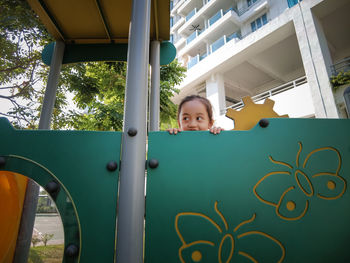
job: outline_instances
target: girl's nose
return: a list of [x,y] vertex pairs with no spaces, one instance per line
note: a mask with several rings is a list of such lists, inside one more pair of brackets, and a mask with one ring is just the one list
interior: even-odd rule
[[191,120],[189,123],[189,127],[196,127],[196,120]]

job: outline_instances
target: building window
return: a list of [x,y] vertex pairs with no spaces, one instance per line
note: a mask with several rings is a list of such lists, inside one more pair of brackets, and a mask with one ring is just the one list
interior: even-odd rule
[[263,15],[252,22],[251,21],[251,26],[252,32],[253,32],[260,28],[268,22],[267,19],[267,15],[265,14]]
[[258,1],[256,0],[247,0],[248,7],[252,5],[254,3]]
[[170,17],[170,28],[173,27],[174,23],[174,18],[172,17]]
[[174,37],[172,33],[170,36],[170,42],[174,44]]
[[289,9],[290,8],[297,4],[297,3],[303,1],[301,0],[287,0],[288,4]]

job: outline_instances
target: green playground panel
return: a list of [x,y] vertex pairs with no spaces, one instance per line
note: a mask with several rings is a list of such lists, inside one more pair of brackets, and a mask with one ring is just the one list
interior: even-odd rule
[[166,132],[153,132],[149,134],[148,159],[158,159],[159,166],[147,169],[145,263],[166,262],[302,262],[350,262],[350,209],[350,191],[347,187],[350,177],[350,120],[302,119],[270,119],[267,127],[263,128],[258,125],[249,131],[224,131],[219,135],[213,135],[208,132],[182,132],[177,135],[170,135]]
[[[102,61],[127,61],[128,43],[111,43],[109,44],[65,44],[65,47],[62,64],[65,64],[81,62]],[[170,63],[175,59],[176,53],[176,49],[171,42],[164,41],[160,45],[160,65],[166,65]],[[45,64],[49,66],[51,63],[52,56],[54,50],[55,42],[50,42],[43,50],[42,55],[42,59]]]
[[[113,262],[115,250],[115,233],[118,180],[119,169],[111,171],[106,168],[108,163],[116,161],[119,167],[121,140],[121,132],[56,131],[40,130],[15,130],[5,118],[0,118],[0,135],[2,139],[0,149],[0,156],[5,157],[5,165],[1,166],[0,170],[12,171],[26,176],[34,180],[48,191],[55,202],[60,213],[64,229],[66,253],[64,255],[63,262]],[[75,249],[79,252],[74,255]]]

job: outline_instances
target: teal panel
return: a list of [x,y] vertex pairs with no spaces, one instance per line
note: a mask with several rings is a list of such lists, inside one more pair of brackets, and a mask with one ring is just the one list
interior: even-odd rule
[[[62,63],[65,64],[81,62],[98,61],[127,61],[128,44],[66,44]],[[168,64],[173,61],[176,55],[176,49],[171,42],[162,42],[160,48],[160,65],[164,65]],[[42,60],[46,65],[50,65],[55,43],[51,42],[50,44],[46,45],[42,53]]]
[[350,240],[350,190],[346,188],[350,180],[350,120],[290,119],[270,119],[270,125],[265,128],[258,126],[249,131],[225,131],[218,135],[213,135],[208,132],[182,132],[177,135],[170,135],[166,132],[152,132],[149,137],[148,159],[156,159],[160,162],[157,168],[148,168],[147,177],[145,263],[166,262],[316,262],[350,262],[350,254],[348,247]]
[[47,44],[44,48],[41,55],[42,59],[43,63],[49,66],[51,65],[51,61],[53,52],[54,52],[55,42],[50,42],[52,43]]
[[160,46],[160,65],[166,65],[170,63],[175,59],[176,55],[176,49],[174,45],[170,42],[162,42]]
[[58,193],[51,195],[56,203],[63,221],[65,234],[65,247],[74,244],[80,248],[78,256],[73,258],[65,256],[63,262],[114,262],[116,209],[117,200],[118,178],[119,170],[110,171],[105,167],[110,161],[114,161],[119,165],[120,156],[121,132],[56,131],[40,130],[15,130],[5,118],[0,118],[0,156],[5,157],[6,163],[0,169],[20,173],[33,179],[45,188],[49,182],[55,181],[61,187]]

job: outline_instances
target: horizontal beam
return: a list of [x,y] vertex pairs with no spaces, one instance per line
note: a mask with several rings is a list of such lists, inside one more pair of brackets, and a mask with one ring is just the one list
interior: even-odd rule
[[[81,62],[104,61],[127,61],[128,44],[116,43],[112,43],[110,44],[66,44],[62,64],[76,63]],[[171,42],[162,42],[160,46],[160,65],[167,65],[175,59],[176,53],[176,49]],[[54,42],[49,43],[51,44],[46,45],[42,53],[42,60],[46,65],[50,65],[54,48]]]

